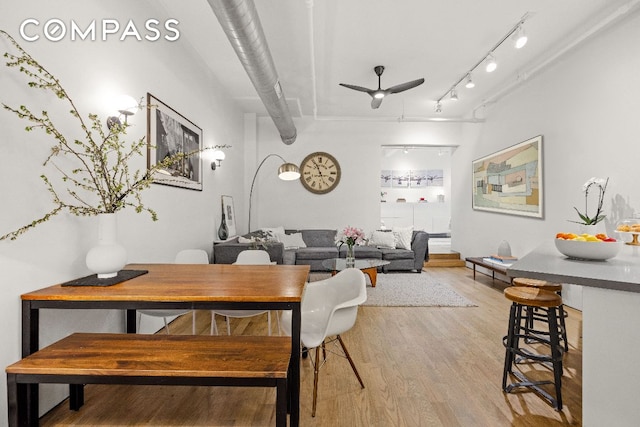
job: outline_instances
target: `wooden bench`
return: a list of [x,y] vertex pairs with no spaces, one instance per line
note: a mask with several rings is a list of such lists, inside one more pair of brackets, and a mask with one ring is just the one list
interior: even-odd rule
[[[491,263],[485,261],[483,257],[467,257],[464,261],[471,263],[473,267],[473,279],[476,280],[476,267],[479,266],[491,271],[492,280],[496,279],[495,272],[499,273],[506,276],[507,267]],[[507,283],[510,283],[508,278],[505,280],[498,278],[498,279]]]
[[38,426],[38,420],[29,419],[27,404],[27,384],[52,383],[70,384],[72,401],[76,395],[77,402],[71,401],[72,409],[78,409],[84,403],[80,385],[91,384],[193,385],[206,386],[249,386],[276,387],[276,426],[287,426],[287,374],[291,353],[291,339],[287,337],[243,336],[140,335],[130,334],[98,334],[76,333],[38,351],[6,368],[8,400],[9,426]]

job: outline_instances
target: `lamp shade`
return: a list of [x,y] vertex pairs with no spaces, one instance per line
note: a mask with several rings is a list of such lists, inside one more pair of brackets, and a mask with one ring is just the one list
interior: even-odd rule
[[126,115],[133,115],[138,110],[139,106],[139,102],[134,98],[128,95],[117,95],[113,101],[115,109],[121,114]]
[[278,177],[283,180],[288,181],[296,180],[300,178],[300,174],[298,166],[294,164],[290,163],[283,163],[278,170]]
[[214,159],[212,160],[220,161],[225,159],[226,157],[225,153],[222,151],[218,149],[217,149],[212,152],[211,157]]

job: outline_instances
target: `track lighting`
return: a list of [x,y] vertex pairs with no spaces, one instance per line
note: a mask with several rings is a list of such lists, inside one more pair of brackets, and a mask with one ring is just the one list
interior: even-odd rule
[[486,68],[485,68],[487,72],[493,72],[497,68],[497,64],[494,56],[490,53],[487,57],[486,62]]
[[404,154],[408,154],[409,151],[407,147],[405,147],[403,151]]
[[519,49],[525,46],[528,40],[528,38],[521,24],[520,26],[519,24],[518,28],[512,37],[514,41],[514,44],[515,48]]
[[436,101],[436,112],[441,112],[441,102],[448,95],[452,101],[458,99],[456,87],[466,80],[465,87],[469,89],[475,87],[471,75],[480,65],[484,63],[487,72],[492,72],[497,68],[497,64],[495,56],[495,52],[505,41],[511,37],[515,43],[515,47],[519,49],[523,47],[527,42],[527,37],[524,31],[523,26],[528,18],[531,17],[531,13],[527,12],[522,17],[487,53],[464,74],[441,96]]
[[471,88],[475,87],[475,83],[473,81],[471,77],[471,73],[467,74],[467,81],[465,85],[465,87],[470,89]]

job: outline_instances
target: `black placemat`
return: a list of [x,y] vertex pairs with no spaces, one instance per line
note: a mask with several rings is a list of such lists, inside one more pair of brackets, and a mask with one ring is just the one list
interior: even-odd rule
[[148,273],[148,270],[120,270],[117,275],[111,278],[99,279],[96,274],[73,280],[64,283],[60,286],[111,286]]

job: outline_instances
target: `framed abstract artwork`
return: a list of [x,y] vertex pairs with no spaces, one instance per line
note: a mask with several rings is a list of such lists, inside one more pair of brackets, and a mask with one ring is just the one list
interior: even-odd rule
[[202,177],[203,173],[201,153],[203,148],[203,140],[202,129],[151,94],[147,93],[147,129],[148,151],[148,168],[168,158],[174,156],[178,156],[180,160],[154,174],[153,179],[155,183],[202,191]]
[[472,200],[473,210],[479,210],[539,218],[543,218],[542,141],[542,136],[540,135],[473,161],[472,165],[473,189]]

